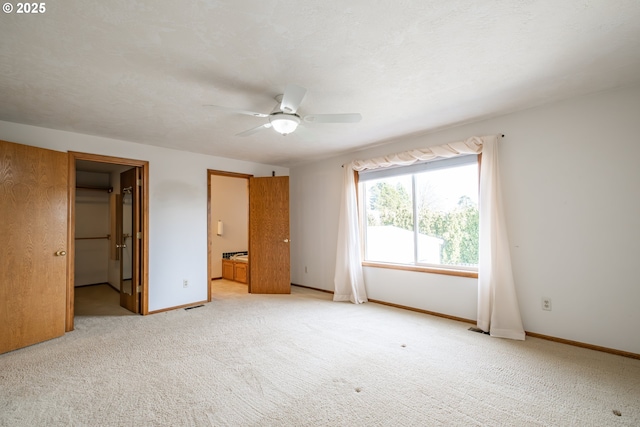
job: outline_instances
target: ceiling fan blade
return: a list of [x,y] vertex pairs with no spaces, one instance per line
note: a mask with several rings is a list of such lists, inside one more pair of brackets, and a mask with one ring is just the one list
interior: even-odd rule
[[236,134],[236,136],[244,137],[247,136],[257,133],[265,129],[271,128],[272,127],[271,123],[266,123],[264,124],[259,126]]
[[269,115],[267,114],[259,113],[247,110],[231,108],[230,107],[226,107],[215,105],[203,105],[206,107],[212,107],[212,108],[224,111],[236,113],[253,116],[258,117],[268,117]]
[[362,120],[362,115],[359,113],[347,113],[343,114],[313,114],[304,116],[304,121],[308,122],[317,123],[353,123],[358,122]]
[[291,84],[286,86],[281,103],[281,111],[286,113],[293,114],[296,112],[303,100],[307,92],[307,89],[296,85]]

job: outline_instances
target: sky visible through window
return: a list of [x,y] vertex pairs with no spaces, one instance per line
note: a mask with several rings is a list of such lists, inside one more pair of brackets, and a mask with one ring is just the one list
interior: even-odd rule
[[435,170],[424,173],[417,174],[416,189],[418,197],[428,203],[431,209],[439,211],[447,212],[455,208],[458,204],[461,197],[468,197],[473,204],[477,205],[478,199],[478,171],[477,164],[469,164],[461,166]]

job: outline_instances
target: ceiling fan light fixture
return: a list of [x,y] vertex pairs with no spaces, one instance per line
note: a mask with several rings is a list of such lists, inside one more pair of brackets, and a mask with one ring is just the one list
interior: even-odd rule
[[269,119],[273,129],[277,132],[283,135],[289,134],[295,131],[298,126],[300,122],[300,118],[298,115],[282,113],[277,113],[270,116]]
[[268,128],[272,128],[281,135],[287,135],[296,131],[301,121],[320,123],[356,123],[362,121],[362,115],[358,113],[326,114],[305,114],[302,119],[298,112],[298,110],[307,93],[307,89],[293,84],[286,85],[284,94],[277,95],[275,98],[277,104],[271,111],[271,113],[260,113],[249,110],[226,107],[215,105],[207,105],[219,110],[257,117],[264,118],[268,118],[268,122],[256,127],[236,134],[236,136],[243,137],[249,136]]

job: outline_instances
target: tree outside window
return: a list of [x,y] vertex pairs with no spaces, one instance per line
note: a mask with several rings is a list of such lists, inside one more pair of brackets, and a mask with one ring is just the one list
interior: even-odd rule
[[361,183],[366,222],[364,233],[365,241],[365,260],[404,264],[430,265],[460,268],[476,268],[478,263],[479,216],[478,211],[478,160],[471,163],[431,169],[420,172],[366,180]]

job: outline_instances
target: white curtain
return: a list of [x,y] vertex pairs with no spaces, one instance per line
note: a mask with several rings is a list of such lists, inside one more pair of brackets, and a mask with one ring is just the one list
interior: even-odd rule
[[350,165],[344,167],[343,194],[341,202],[338,231],[338,242],[336,258],[336,267],[334,279],[335,291],[333,301],[350,301],[356,304],[367,302],[367,298],[362,269],[357,201],[355,184],[354,169]]
[[497,136],[485,140],[483,146],[480,176],[479,225],[478,307],[477,327],[497,337],[525,340],[525,336],[518,304],[512,270],[509,244],[500,186],[498,161]]
[[498,178],[497,147],[498,136],[471,137],[466,140],[429,148],[412,150],[368,160],[356,161],[344,166],[343,194],[340,211],[336,261],[334,301],[350,301],[356,303],[366,302],[367,298],[361,263],[361,249],[354,171],[359,171],[394,166],[403,166],[440,157],[447,158],[467,154],[483,154],[480,177],[480,243],[478,313],[478,327],[494,336],[516,339],[524,339],[524,333],[515,292],[515,286],[512,274],[509,248]]

